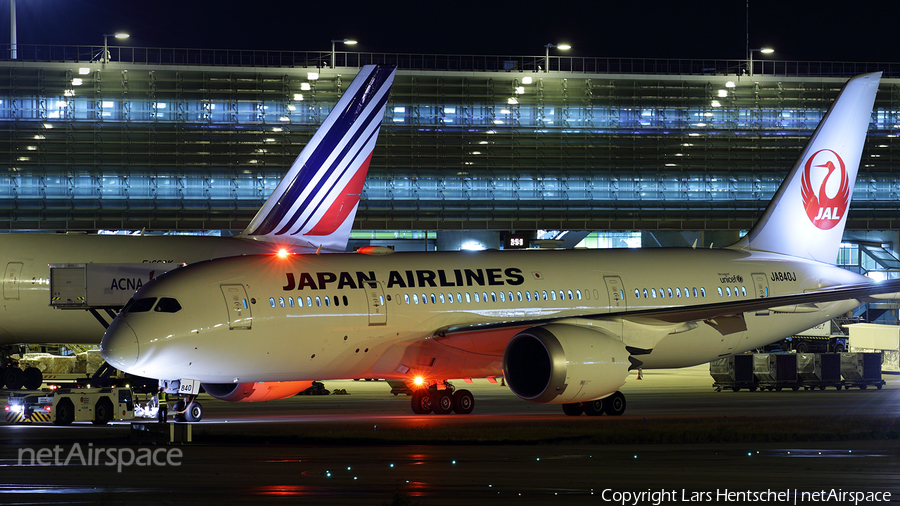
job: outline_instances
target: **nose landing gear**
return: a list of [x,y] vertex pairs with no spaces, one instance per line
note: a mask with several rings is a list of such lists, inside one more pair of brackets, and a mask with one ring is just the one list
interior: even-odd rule
[[[201,421],[203,416],[203,407],[196,398],[200,392],[200,385],[199,381],[193,380],[159,380],[159,396],[165,395],[167,400],[173,398],[177,399],[174,403],[170,400],[166,403],[169,411],[173,414],[174,421],[192,423]],[[158,415],[161,422],[165,421],[166,413],[166,409],[161,406]]]
[[201,421],[203,416],[203,407],[196,398],[198,396],[194,395],[195,396],[188,396],[184,399],[180,399],[174,404],[172,408],[174,419],[177,422],[185,422],[192,423]]

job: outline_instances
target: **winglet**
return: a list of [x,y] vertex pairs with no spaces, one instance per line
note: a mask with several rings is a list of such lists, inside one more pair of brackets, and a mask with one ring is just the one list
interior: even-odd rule
[[798,159],[759,220],[747,235],[729,248],[773,252],[820,261],[831,264],[835,262],[843,233],[859,165],[882,72],[876,72],[855,77],[847,82],[815,131]]
[[342,251],[346,249],[362,190],[396,70],[395,66],[369,65],[363,67],[321,126],[297,158],[287,174],[240,236],[261,241],[273,241],[329,250]]

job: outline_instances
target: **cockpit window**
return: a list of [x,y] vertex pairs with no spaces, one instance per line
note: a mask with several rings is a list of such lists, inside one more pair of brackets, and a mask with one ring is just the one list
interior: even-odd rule
[[159,302],[154,309],[156,312],[173,313],[180,311],[182,307],[176,299],[172,298],[165,298],[160,298]]
[[150,311],[156,301],[156,297],[144,298],[135,300],[131,299],[134,301],[123,309],[128,312],[133,313],[145,312]]

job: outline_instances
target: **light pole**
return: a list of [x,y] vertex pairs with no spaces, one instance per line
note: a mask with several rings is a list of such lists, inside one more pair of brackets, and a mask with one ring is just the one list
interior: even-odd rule
[[556,48],[562,50],[567,50],[572,47],[568,44],[555,44],[549,43],[544,46],[545,48],[545,61],[544,59],[545,67],[545,72],[549,72],[549,48]]
[[757,49],[749,49],[748,53],[749,61],[749,67],[748,72],[749,76],[753,77],[753,52],[759,52],[763,54],[770,54],[774,52],[774,49],[770,48],[759,48]]
[[17,36],[16,17],[15,0],[10,0],[10,11],[11,33],[11,59],[17,59]]
[[117,32],[113,34],[103,34],[104,40],[103,54],[101,59],[101,63],[109,63],[108,40],[108,36],[113,36],[118,39],[126,39],[130,37],[130,34],[122,32]]
[[[331,68],[335,68],[335,43],[341,42],[347,45],[354,45],[358,42],[355,40],[344,38],[346,39],[335,39],[331,40]],[[346,67],[346,61],[345,64]]]

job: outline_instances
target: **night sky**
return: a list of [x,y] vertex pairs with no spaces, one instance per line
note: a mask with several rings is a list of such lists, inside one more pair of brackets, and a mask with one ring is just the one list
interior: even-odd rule
[[[150,0],[139,2],[100,0],[17,0],[18,44],[101,45],[104,32],[127,31],[133,35],[125,44],[140,47],[296,50],[330,50],[330,39],[355,38],[361,42],[352,50],[365,52],[502,55],[542,55],[546,43],[569,42],[574,48],[565,54],[587,57],[718,59],[746,59],[746,0],[637,1],[493,2],[489,0],[365,2],[367,9],[357,7],[363,2],[309,1]],[[751,48],[770,46],[776,49],[773,60],[898,62],[900,1],[813,2],[786,0],[750,0],[749,28]],[[0,0],[0,38],[5,45],[9,42],[9,0]]]

